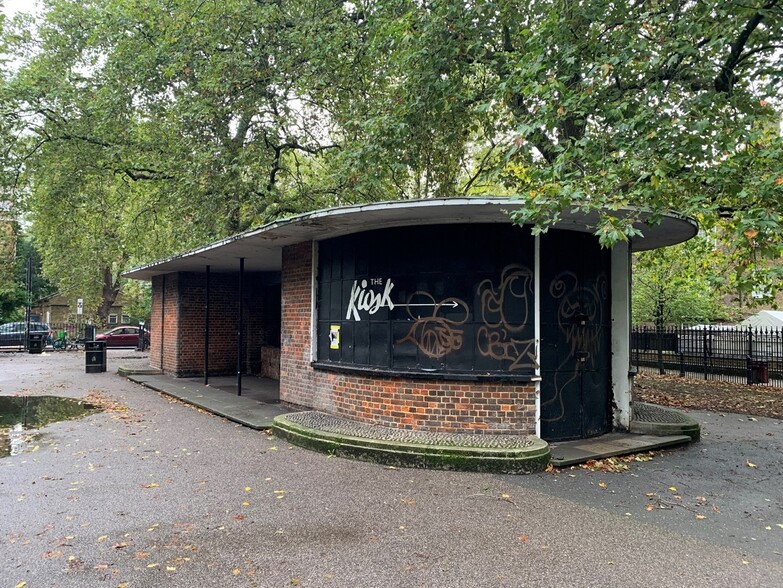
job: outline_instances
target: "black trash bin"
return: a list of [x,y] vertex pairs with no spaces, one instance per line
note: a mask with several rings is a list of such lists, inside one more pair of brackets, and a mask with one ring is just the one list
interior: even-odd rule
[[104,341],[86,341],[85,346],[86,373],[98,373],[107,371],[106,360],[106,345]]
[[28,333],[28,353],[33,354],[39,354],[43,352],[44,346],[44,333]]
[[769,375],[768,362],[762,361],[751,361],[751,384],[765,384],[769,382]]

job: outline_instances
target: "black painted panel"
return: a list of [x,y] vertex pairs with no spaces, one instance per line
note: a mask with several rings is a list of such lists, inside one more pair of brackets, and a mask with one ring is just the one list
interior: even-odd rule
[[541,409],[542,439],[559,440],[590,437],[607,432],[611,426],[610,415],[611,388],[610,365],[610,342],[611,326],[609,280],[610,276],[610,252],[599,247],[597,238],[589,234],[553,230],[542,239],[541,246]]
[[[529,375],[534,372],[533,345],[533,240],[529,230],[509,225],[454,225],[413,227],[367,232],[321,242],[319,246],[318,291],[329,292],[318,297],[318,359],[342,364],[446,372],[473,372]],[[323,339],[328,339],[330,325],[339,325],[341,330],[340,348],[323,355]]]

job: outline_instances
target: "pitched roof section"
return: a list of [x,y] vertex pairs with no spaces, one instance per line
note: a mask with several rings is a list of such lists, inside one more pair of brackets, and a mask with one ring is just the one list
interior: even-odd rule
[[[189,271],[202,272],[208,264],[213,272],[238,272],[240,258],[245,258],[245,271],[280,271],[283,247],[306,241],[327,239],[369,230],[417,225],[475,223],[510,223],[508,213],[524,207],[524,201],[504,198],[452,198],[382,202],[324,209],[283,219],[171,257],[129,270],[123,275],[135,279],[148,280],[157,275]],[[642,224],[638,226],[644,236],[632,239],[632,249],[636,251],[649,250],[686,241],[698,232],[698,224],[692,219],[671,213],[664,216],[658,225]],[[596,213],[564,212],[555,228],[592,233],[598,220]],[[616,215],[629,214],[633,209],[615,211]]]

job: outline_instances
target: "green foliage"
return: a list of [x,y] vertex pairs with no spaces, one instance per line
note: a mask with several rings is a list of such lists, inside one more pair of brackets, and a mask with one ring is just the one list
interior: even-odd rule
[[[341,154],[352,154],[356,160],[339,162],[351,169],[362,166],[362,181],[392,181],[401,195],[427,196],[487,192],[489,187],[517,194],[527,204],[515,221],[535,224],[540,232],[555,223],[564,209],[599,213],[599,221],[593,229],[605,246],[637,237],[646,227],[634,213],[628,216],[614,212],[627,205],[652,214],[653,224],[666,209],[697,216],[729,242],[740,243],[725,269],[734,271],[738,289],[747,289],[760,279],[774,285],[774,264],[783,254],[779,211],[783,188],[779,165],[783,144],[778,130],[782,77],[779,49],[783,42],[783,6],[776,0],[743,3],[593,0],[588,2],[542,0],[531,2],[401,2],[363,5],[357,23],[367,39],[358,55],[360,72],[369,72],[362,83],[362,101],[337,102],[352,79],[342,79],[331,108],[355,124]],[[752,241],[743,237],[748,230],[759,233]]]
[[779,49],[783,44],[783,0],[750,0],[746,3],[615,0],[454,1],[338,2],[331,0],[85,0],[47,0],[38,18],[19,17],[3,26],[0,51],[15,58],[14,70],[3,61],[0,180],[30,210],[47,275],[65,287],[78,288],[100,316],[122,286],[119,274],[129,266],[167,255],[290,214],[336,204],[401,198],[488,194],[516,195],[527,204],[514,219],[547,230],[565,209],[599,213],[594,231],[605,246],[637,237],[648,226],[616,210],[630,205],[652,214],[651,223],[669,208],[694,216],[727,243],[722,271],[740,293],[760,283],[777,288],[783,233],[780,216],[783,144],[778,129],[782,79]]
[[[8,263],[11,270],[12,277],[4,286],[0,287],[0,323],[23,319],[25,315],[25,309],[28,301],[32,304],[37,300],[54,292],[54,287],[43,277],[41,257],[29,237],[22,234],[15,234],[16,240],[13,259]],[[32,280],[28,299],[27,274],[28,260],[31,265]]]
[[728,310],[723,301],[731,285],[720,278],[720,269],[725,263],[722,252],[715,247],[715,239],[702,234],[681,245],[637,254],[634,263],[632,290],[632,319],[634,324],[651,323],[658,325],[682,324],[689,325],[714,322],[726,319]]
[[131,317],[131,324],[141,320],[149,323],[151,315],[151,303],[152,299],[151,290],[151,284],[146,282],[131,280],[125,283],[122,291],[124,304],[123,303],[123,312]]

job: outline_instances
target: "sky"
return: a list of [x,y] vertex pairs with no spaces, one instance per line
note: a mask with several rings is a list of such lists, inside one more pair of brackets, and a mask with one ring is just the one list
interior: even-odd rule
[[7,17],[10,17],[18,11],[34,11],[38,2],[37,0],[0,0],[3,5],[3,11]]

